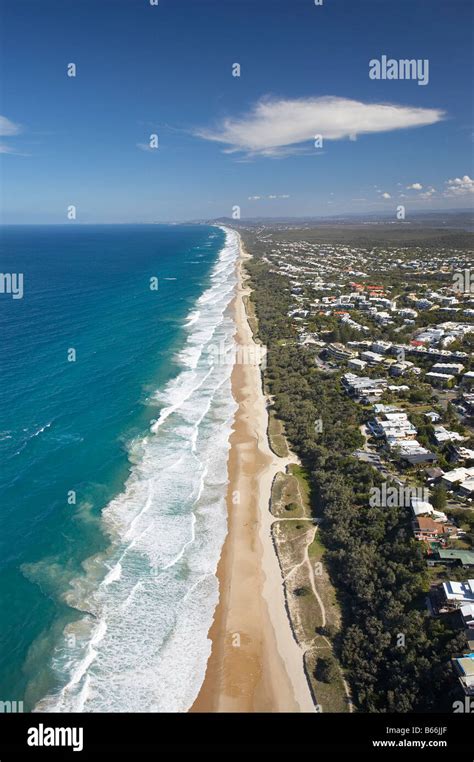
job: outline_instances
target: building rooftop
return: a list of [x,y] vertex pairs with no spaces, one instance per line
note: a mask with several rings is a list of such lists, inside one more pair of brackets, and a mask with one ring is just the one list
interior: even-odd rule
[[459,601],[465,603],[474,603],[474,579],[471,579],[464,582],[450,581],[443,583],[443,589],[446,599],[450,601]]
[[470,565],[474,566],[474,551],[467,550],[453,549],[439,549],[438,554],[440,560],[459,560],[462,565]]

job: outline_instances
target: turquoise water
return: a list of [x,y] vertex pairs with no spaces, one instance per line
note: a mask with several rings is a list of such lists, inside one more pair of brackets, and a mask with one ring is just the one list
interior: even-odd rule
[[[26,709],[149,711],[185,710],[198,691],[209,650],[207,632],[218,595],[214,571],[226,529],[224,501],[227,443],[233,412],[228,363],[209,364],[213,344],[230,345],[234,328],[227,308],[235,286],[236,234],[205,226],[103,226],[9,227],[1,229],[1,273],[24,273],[24,299],[0,295],[2,405],[0,423],[1,496],[0,579],[0,700],[24,700]],[[150,278],[159,278],[159,290],[150,289]],[[75,350],[76,360],[69,363],[70,349]]]

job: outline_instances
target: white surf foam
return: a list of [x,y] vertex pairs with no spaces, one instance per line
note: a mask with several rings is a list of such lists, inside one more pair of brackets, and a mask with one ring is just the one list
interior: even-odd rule
[[[228,441],[236,406],[231,393],[231,363],[209,362],[211,344],[232,348],[235,326],[227,308],[235,290],[238,235],[226,229],[226,240],[212,273],[210,288],[199,298],[186,324],[187,342],[180,357],[184,370],[156,396],[163,406],[160,415],[147,436],[133,446],[133,467],[123,493],[110,502],[101,517],[112,544],[105,560],[91,559],[84,579],[75,580],[67,599],[71,605],[92,613],[71,626],[56,650],[53,667],[64,686],[61,691],[38,702],[37,711],[186,711],[194,701],[203,680],[210,651],[209,630],[218,597],[216,569],[226,531],[226,505]],[[95,585],[100,564],[104,569]]]

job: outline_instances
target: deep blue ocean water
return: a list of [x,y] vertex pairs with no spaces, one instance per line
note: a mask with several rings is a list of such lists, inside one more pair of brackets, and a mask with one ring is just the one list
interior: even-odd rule
[[[207,645],[198,648],[195,661],[182,667],[197,677],[189,693],[169,683],[165,644],[178,637],[179,613],[190,589],[209,584],[225,531],[222,509],[222,484],[209,479],[209,451],[214,415],[226,437],[232,412],[228,369],[211,371],[202,353],[207,341],[228,340],[233,326],[225,311],[233,290],[235,249],[219,264],[226,237],[224,230],[205,226],[68,226],[4,227],[1,231],[0,273],[24,273],[24,298],[0,294],[1,347],[0,474],[0,700],[24,700],[26,710],[47,696],[45,708],[143,710],[167,708],[161,701],[167,690],[171,708],[184,709],[191,702],[204,670]],[[127,704],[128,688],[113,689],[113,675],[122,670],[138,688],[132,704]],[[211,559],[197,563],[199,530],[212,548]],[[133,639],[152,637],[139,654],[131,654]],[[206,525],[204,517],[214,503],[219,518]],[[141,679],[137,674],[156,656],[156,667]],[[155,620],[145,621],[156,602],[164,607]],[[200,487],[180,477],[194,471]],[[209,616],[195,625],[201,634],[207,629]],[[106,572],[105,594],[99,599],[96,594]],[[150,278],[159,278],[158,291],[150,289]],[[210,592],[202,592],[215,604],[215,583]],[[176,466],[175,482],[164,482]],[[70,349],[76,350],[75,362],[67,361]],[[135,618],[147,631],[135,631]],[[112,611],[123,611],[115,622]],[[216,538],[207,536],[217,526]]]

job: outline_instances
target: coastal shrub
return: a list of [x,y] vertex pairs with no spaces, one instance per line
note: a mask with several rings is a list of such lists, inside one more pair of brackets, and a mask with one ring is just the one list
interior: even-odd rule
[[316,662],[316,665],[314,671],[314,676],[318,681],[326,683],[333,683],[338,679],[339,675],[337,666],[333,658],[329,657],[319,657]]
[[300,597],[305,596],[309,594],[309,589],[305,586],[294,589],[293,592],[295,596]]

